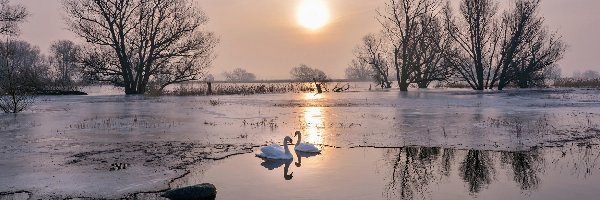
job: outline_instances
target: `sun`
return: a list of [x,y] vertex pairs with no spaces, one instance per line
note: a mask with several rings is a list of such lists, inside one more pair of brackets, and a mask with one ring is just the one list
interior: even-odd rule
[[325,26],[329,21],[330,16],[329,9],[326,3],[322,0],[302,0],[302,1],[298,8],[297,13],[297,18],[298,24],[307,29],[312,30],[318,30]]

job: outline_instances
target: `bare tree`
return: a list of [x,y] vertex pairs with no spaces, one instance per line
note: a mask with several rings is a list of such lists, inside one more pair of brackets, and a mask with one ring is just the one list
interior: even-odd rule
[[[532,40],[526,41],[525,46],[526,51],[523,52],[519,60],[515,61],[518,63],[515,75],[515,80],[520,88],[526,88],[543,84],[544,77],[543,75],[544,69],[556,63],[561,59],[562,59],[567,47],[565,43],[563,42],[562,37],[555,33],[548,33],[547,29],[545,28],[538,32]],[[498,89],[503,89],[499,87]]]
[[19,34],[20,30],[19,25],[26,20],[29,14],[24,6],[19,4],[13,5],[9,4],[10,0],[0,0],[0,34],[7,36],[15,36]]
[[373,71],[369,64],[359,61],[361,60],[354,59],[345,71],[345,75],[347,79],[364,81],[371,80],[373,77]]
[[431,81],[446,79],[448,72],[441,64],[443,60],[444,51],[449,44],[438,16],[441,10],[441,0],[389,0],[385,6],[385,10],[379,12],[379,20],[388,36],[393,54],[391,64],[392,62],[396,70],[396,78],[401,91],[407,91],[411,83],[417,83],[421,87],[427,87]]
[[304,64],[302,64],[297,67],[294,67],[290,72],[291,77],[295,80],[305,82],[313,82],[311,81],[319,82],[323,82],[327,81],[327,75],[322,71],[318,69],[314,68],[312,68]]
[[257,80],[255,74],[248,72],[244,69],[240,68],[237,68],[230,72],[225,72],[224,74],[226,81],[235,82],[245,82]]
[[451,73],[447,57],[449,56],[448,52],[452,42],[448,35],[443,28],[443,22],[439,17],[433,16],[423,18],[421,23],[422,35],[418,40],[416,60],[418,66],[415,72],[415,75],[411,82],[416,82],[419,88],[426,88],[434,81],[445,81],[450,77]]
[[25,68],[17,67],[14,61],[14,53],[11,53],[17,45],[10,38],[19,34],[19,27],[20,23],[24,22],[29,15],[26,9],[21,5],[11,5],[8,0],[0,0],[0,35],[4,35],[7,41],[2,44],[2,54],[0,76],[0,109],[7,113],[17,113],[22,111],[32,104],[34,99],[33,92],[31,88],[30,77],[34,72]]
[[[87,41],[98,52],[92,52],[86,62],[90,72],[95,72],[98,81],[108,81],[118,86],[125,87],[125,94],[142,94],[146,91],[148,83],[152,81],[157,82],[161,89],[170,84],[199,79],[210,65],[214,58],[213,53],[214,48],[218,42],[214,34],[203,30],[203,25],[207,24],[208,18],[191,0],[173,0],[169,1],[157,0],[61,0],[68,16],[66,20],[69,28],[76,34]],[[106,58],[98,58],[98,56],[110,56],[116,59]],[[108,62],[97,62],[101,60]]]
[[358,46],[355,50],[356,58],[358,62],[365,63],[371,66],[373,71],[373,78],[381,87],[386,88],[391,88],[391,81],[389,81],[389,65],[386,60],[385,42],[380,35],[373,34],[369,34],[364,36],[362,40],[362,44]]
[[6,56],[0,58],[0,63],[5,63],[8,68],[3,71],[7,76],[0,81],[0,90],[4,93],[0,99],[0,108],[5,112],[16,113],[24,110],[35,100],[34,95],[45,89],[50,79],[49,75],[49,66],[47,60],[41,53],[38,47],[32,46],[28,43],[23,41],[9,41],[8,43],[0,42],[4,48],[0,49],[0,54]]
[[544,83],[543,69],[554,64],[561,59],[567,47],[559,35],[555,33],[549,33],[544,25],[544,19],[539,14],[540,0],[515,0],[513,8],[505,12],[502,19],[502,29],[500,37],[500,41],[501,49],[497,60],[498,66],[493,73],[491,88],[498,81],[498,89],[501,90],[512,82],[516,82],[517,85],[522,88],[534,85],[539,85]]
[[80,47],[73,42],[69,40],[61,40],[53,43],[50,48],[50,58],[51,64],[53,68],[54,74],[54,80],[58,87],[64,90],[70,90],[74,89],[76,80],[81,79],[80,72],[78,64],[80,59]]
[[515,0],[513,5],[499,17],[496,16],[498,5],[494,0],[462,0],[460,6],[460,17],[453,18],[449,3],[446,8],[446,27],[455,42],[453,56],[449,56],[451,63],[455,70],[472,88],[477,90],[490,89],[496,87],[500,90],[513,83],[523,88],[544,83],[544,68],[552,65],[561,59],[566,49],[566,45],[558,34],[549,32],[544,25],[544,19],[539,14],[540,0]]
[[536,33],[542,25],[542,19],[538,17],[536,13],[538,9],[539,1],[517,0],[514,7],[503,14],[501,23],[500,46],[500,51],[497,60],[497,65],[492,73],[491,83],[490,87],[493,87],[498,81],[498,88],[501,89],[508,85],[514,77],[515,69],[517,56],[525,50],[523,45],[527,39],[529,40],[536,35]]
[[498,44],[499,39],[498,28],[498,23],[496,17],[498,9],[497,3],[492,0],[461,0],[459,17],[454,17],[449,1],[444,9],[445,15],[446,29],[456,46],[451,49],[456,49],[452,52],[453,56],[448,57],[451,64],[458,75],[471,86],[474,90],[483,90],[491,87],[491,80],[493,63],[499,47]]

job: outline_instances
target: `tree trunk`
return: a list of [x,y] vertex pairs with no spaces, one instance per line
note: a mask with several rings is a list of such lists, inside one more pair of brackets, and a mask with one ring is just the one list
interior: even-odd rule
[[141,93],[138,91],[137,90],[134,86],[133,89],[130,84],[126,84],[125,89],[125,94],[127,95],[131,95],[142,94],[144,93]]
[[316,84],[317,90],[317,91],[319,94],[323,93],[322,88],[320,84]]
[[484,90],[484,69],[482,61],[481,50],[482,49],[478,50],[477,51],[476,62],[475,66],[477,82],[477,86],[476,90]]
[[408,70],[406,65],[402,65],[402,70],[400,78],[399,82],[398,80],[400,91],[408,91],[408,88],[410,84],[408,80],[409,78]]
[[501,81],[501,82],[498,83],[498,85],[497,89],[499,90],[503,90],[503,88],[507,85],[505,83]]
[[[406,68],[406,62],[404,62],[401,66],[399,62],[398,62],[400,54],[400,50],[399,48],[395,48],[394,53],[394,63],[396,71],[396,76],[398,84],[400,91],[408,91],[408,87],[407,78],[408,80]],[[403,57],[405,57],[406,57],[406,53],[403,53]],[[403,61],[407,59],[403,58]]]
[[207,82],[207,95],[212,95],[212,84],[209,80],[209,82]]
[[520,88],[529,88],[529,80],[532,80],[532,77],[524,70],[525,71],[521,71],[519,75],[518,86]]
[[400,91],[408,91],[408,88],[409,84],[403,83],[399,85]]
[[313,83],[314,81],[317,91],[317,93],[320,94],[322,93],[322,88],[320,84],[318,82],[317,84],[316,78],[313,78]]

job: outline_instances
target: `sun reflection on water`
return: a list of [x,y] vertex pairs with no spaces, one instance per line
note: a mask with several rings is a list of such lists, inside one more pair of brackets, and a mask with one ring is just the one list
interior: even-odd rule
[[304,123],[305,127],[303,135],[306,137],[303,140],[303,142],[307,142],[313,144],[324,144],[324,133],[321,131],[325,129],[325,127],[322,112],[322,107],[304,107]]
[[319,100],[323,98],[324,94],[309,93],[305,93],[303,97],[303,99],[308,101]]

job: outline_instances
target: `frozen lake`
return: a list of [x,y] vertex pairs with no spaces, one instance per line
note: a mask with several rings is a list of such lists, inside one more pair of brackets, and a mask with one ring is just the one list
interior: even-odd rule
[[[364,90],[343,93],[307,94],[293,93],[243,96],[173,97],[127,96],[103,91],[87,96],[53,97],[40,97],[32,110],[17,115],[0,114],[0,172],[0,194],[19,192],[41,198],[97,197],[108,198],[135,197],[138,192],[158,191],[173,187],[209,182],[218,185],[220,199],[233,199],[241,193],[226,188],[249,190],[252,186],[235,185],[242,180],[258,182],[262,176],[274,178],[263,183],[274,187],[284,181],[282,167],[269,171],[260,165],[261,160],[250,154],[260,146],[280,142],[282,138],[298,130],[303,132],[303,140],[323,146],[326,150],[322,155],[302,160],[302,168],[291,165],[295,172],[292,181],[281,186],[287,190],[300,186],[301,192],[287,193],[291,196],[304,194],[309,190],[316,194],[334,191],[332,195],[345,195],[337,191],[341,188],[353,187],[367,198],[385,199],[383,185],[401,176],[383,172],[399,160],[406,161],[407,146],[418,146],[417,153],[429,147],[437,147],[435,159],[440,159],[447,152],[455,153],[450,176],[425,177],[418,182],[437,183],[433,190],[414,191],[414,196],[437,199],[449,195],[464,198],[480,196],[484,199],[500,198],[500,194],[518,198],[530,198],[522,195],[530,189],[521,190],[510,174],[511,162],[503,162],[516,152],[537,152],[536,159],[541,158],[545,173],[536,173],[541,181],[539,192],[531,191],[531,197],[540,198],[559,190],[544,185],[558,185],[563,176],[544,176],[556,168],[555,159],[574,145],[576,153],[566,153],[566,159],[574,159],[587,154],[597,155],[596,141],[600,133],[600,90],[571,89],[517,90],[498,92],[475,92],[468,90],[448,90],[434,89],[405,92]],[[481,185],[480,192],[469,191],[470,186],[465,186],[458,169],[471,152],[483,152],[494,167],[496,181]],[[360,177],[342,176],[332,181],[354,182],[340,178],[365,179],[373,184],[343,185],[339,187],[307,187],[313,184],[321,184],[313,173],[351,174],[344,165],[365,170]],[[247,175],[234,179],[224,170],[235,165],[246,166],[239,169]],[[568,179],[575,183],[598,183],[597,176],[586,175],[587,179]],[[126,169],[112,169],[119,164],[128,164]],[[587,190],[583,194],[597,192],[592,188],[576,187]],[[599,168],[592,166],[590,174]],[[431,191],[449,191],[436,194]],[[434,166],[436,174],[441,171]],[[231,180],[225,183],[217,180]],[[389,147],[384,149],[371,147]]]

